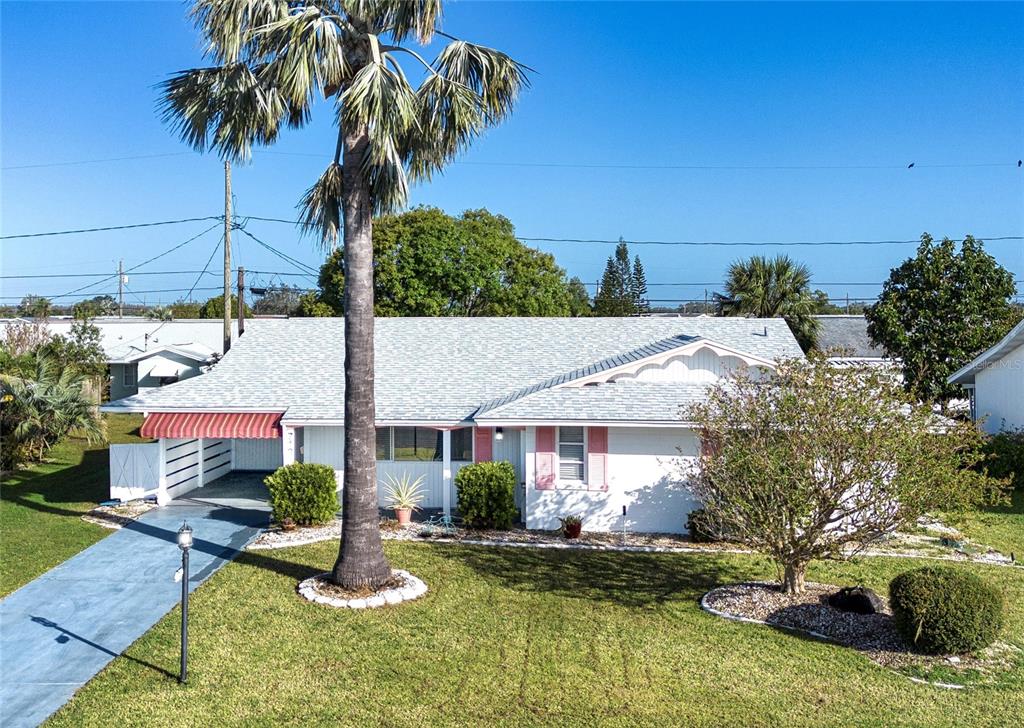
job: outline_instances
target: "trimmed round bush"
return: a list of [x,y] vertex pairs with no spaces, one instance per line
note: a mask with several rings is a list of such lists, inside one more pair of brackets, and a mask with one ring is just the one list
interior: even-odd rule
[[298,525],[322,525],[332,521],[339,508],[335,475],[331,466],[312,463],[294,463],[278,469],[263,480],[269,489],[273,520],[279,523],[291,522]]
[[997,638],[1003,623],[1004,599],[1000,591],[971,572],[955,568],[934,566],[921,568],[902,573],[893,579],[889,588],[889,599],[896,627],[906,640],[922,652],[929,654],[962,654],[988,646]]
[[504,529],[510,528],[517,515],[515,500],[516,477],[513,467],[508,461],[483,462],[463,467],[455,475],[458,509],[464,523],[470,527]]

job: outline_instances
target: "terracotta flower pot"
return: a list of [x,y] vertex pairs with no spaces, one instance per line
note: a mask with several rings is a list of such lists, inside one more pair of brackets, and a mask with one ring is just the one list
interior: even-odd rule
[[582,528],[582,524],[566,524],[563,529],[564,537],[568,539],[577,539],[581,534]]
[[396,508],[395,512],[399,525],[410,525],[412,509],[410,508]]

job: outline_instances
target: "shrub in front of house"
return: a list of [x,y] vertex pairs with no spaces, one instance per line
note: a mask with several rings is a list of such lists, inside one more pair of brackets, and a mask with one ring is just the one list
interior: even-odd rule
[[988,439],[983,446],[983,451],[987,457],[982,464],[990,476],[1001,479],[1010,479],[1014,488],[1024,490],[1024,429],[1016,429],[999,432]]
[[962,654],[986,647],[995,641],[1002,627],[1004,615],[1004,598],[1000,591],[973,573],[953,567],[931,566],[904,572],[893,579],[889,588],[889,599],[895,625],[904,638],[918,650],[928,654]]
[[334,519],[339,507],[335,474],[330,466],[312,463],[295,463],[279,468],[263,481],[268,486],[273,519],[279,523],[293,522],[298,525],[319,525],[329,523]]
[[690,540],[696,543],[710,543],[722,540],[717,535],[710,521],[709,515],[706,510],[702,508],[698,508],[689,513],[686,525],[689,534]]
[[483,462],[465,466],[458,471],[455,477],[458,509],[464,523],[468,526],[476,528],[487,528],[506,529],[510,528],[517,515],[515,500],[516,477],[512,464],[506,461]]

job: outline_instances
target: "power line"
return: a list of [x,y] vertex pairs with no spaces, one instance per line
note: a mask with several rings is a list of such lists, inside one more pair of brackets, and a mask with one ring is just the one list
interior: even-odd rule
[[193,152],[177,152],[171,153],[140,155],[81,160],[66,161],[4,166],[0,168],[5,171],[14,170],[32,169],[83,165],[122,161],[150,159],[191,155]]
[[243,227],[238,225],[238,229],[244,234],[275,255],[289,263],[301,271],[306,275],[315,279],[319,273],[310,266],[297,260],[278,250],[269,244],[261,240]]
[[0,236],[0,240],[5,240],[31,238],[111,231],[149,227],[180,224],[199,221],[216,220],[223,220],[220,216],[199,217],[122,225],[91,228],[10,235]]
[[[861,245],[870,246],[904,244],[920,244],[920,239],[904,240],[865,240],[843,241],[681,241],[613,239],[588,239],[533,237],[517,237],[522,242],[597,244],[614,244],[625,243],[629,245],[672,246],[833,246],[850,246]],[[1024,236],[975,236],[976,239],[986,242],[1001,241],[1017,241],[1024,240]]]
[[[76,278],[92,278],[109,275],[103,271],[94,273],[56,274],[26,274],[0,275],[0,280],[5,279],[53,279]],[[186,275],[205,273],[209,275],[217,275],[208,271],[192,270],[169,270],[165,271],[137,271],[132,275],[137,276]],[[247,273],[287,276],[305,276],[305,273],[251,270],[247,269]],[[238,269],[232,269],[234,273]]]
[[[172,293],[189,291],[190,289],[180,288],[173,289],[160,289],[152,290],[134,291],[135,294],[140,294]],[[221,291],[222,287],[206,287],[191,289],[195,291]],[[112,296],[116,295],[116,291],[107,291],[105,292],[96,292],[92,295],[101,296]],[[66,298],[75,294],[62,294],[55,296],[43,296],[41,297],[51,299],[62,298]],[[18,296],[0,296],[0,298],[7,300],[19,300],[24,297]]]

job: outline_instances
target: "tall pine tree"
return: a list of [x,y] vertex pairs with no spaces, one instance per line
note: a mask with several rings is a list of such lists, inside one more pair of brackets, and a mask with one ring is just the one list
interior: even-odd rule
[[646,278],[639,256],[636,256],[631,268],[628,245],[620,238],[614,254],[608,258],[598,293],[594,299],[594,314],[598,316],[620,317],[634,315],[645,312],[649,309]]

